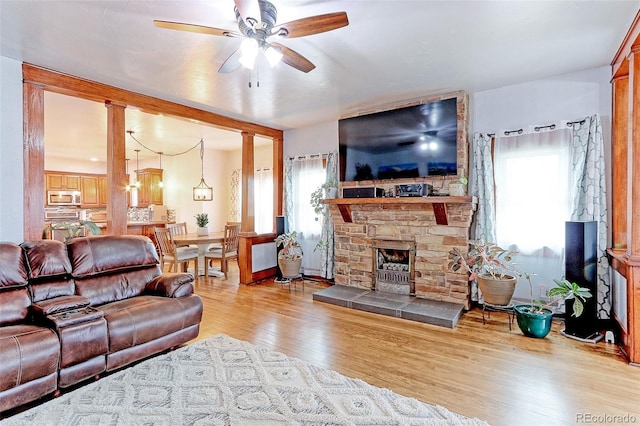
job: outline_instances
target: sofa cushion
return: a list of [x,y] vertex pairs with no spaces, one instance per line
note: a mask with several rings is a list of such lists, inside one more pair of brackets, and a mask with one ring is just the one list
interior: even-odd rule
[[60,355],[60,348],[59,341],[54,331],[50,329],[31,325],[16,325],[12,326],[0,327],[0,392],[57,372]]
[[136,270],[130,270],[118,273],[113,273],[109,275],[90,276],[84,279],[76,279],[75,282],[77,295],[89,298],[91,306],[97,306],[125,299],[142,295],[147,284],[156,277],[161,274],[159,266],[157,264],[156,267]]
[[197,295],[177,299],[154,296],[142,296],[107,304],[96,308],[103,311],[107,324],[108,330],[109,352],[112,353],[148,342],[183,329],[192,325],[199,324],[202,314],[202,301]]
[[24,250],[29,280],[29,286],[33,302],[37,302],[57,297],[74,295],[75,290],[74,283],[71,277],[71,264],[68,257],[66,246],[64,243],[54,240],[41,240],[39,241],[30,241],[22,243],[21,246]]
[[97,236],[72,239],[66,243],[72,267],[72,277],[77,278],[83,278],[131,269],[138,269],[157,266],[160,262],[154,246],[149,237],[132,235],[123,236]]
[[0,290],[14,288],[25,287],[27,283],[27,279],[26,266],[24,262],[23,252],[20,246],[12,243],[5,243],[0,243]]
[[65,244],[59,241],[53,240],[41,240],[39,241],[30,241],[22,243],[21,246],[24,250],[28,267],[28,272],[30,280],[36,280],[46,278],[65,276],[71,274],[71,264],[69,260]]
[[20,288],[0,291],[0,326],[17,323],[25,320],[29,312],[29,308],[31,305],[31,301],[26,286],[25,288]]

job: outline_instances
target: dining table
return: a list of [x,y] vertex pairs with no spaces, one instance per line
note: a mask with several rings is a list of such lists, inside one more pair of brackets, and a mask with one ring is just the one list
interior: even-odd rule
[[[197,245],[198,249],[198,258],[199,268],[198,275],[203,276],[204,274],[204,261],[205,263],[204,254],[212,244],[222,244],[225,236],[225,231],[218,231],[216,232],[211,232],[205,235],[200,235],[196,233],[178,234],[172,237],[177,246],[190,245]],[[219,268],[209,268],[209,276],[224,277],[224,275]]]

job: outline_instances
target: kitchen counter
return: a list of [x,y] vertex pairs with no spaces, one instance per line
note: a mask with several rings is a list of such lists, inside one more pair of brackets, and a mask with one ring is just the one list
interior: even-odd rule
[[[169,223],[174,223],[176,222],[162,221],[128,221],[127,224],[128,228],[133,228],[149,226],[148,227],[158,226],[162,226]],[[98,227],[102,228],[106,228],[107,224],[106,220],[104,221],[93,221]]]

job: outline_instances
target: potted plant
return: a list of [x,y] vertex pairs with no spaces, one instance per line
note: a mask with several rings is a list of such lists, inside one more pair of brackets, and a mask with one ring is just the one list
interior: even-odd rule
[[560,300],[564,300],[573,299],[572,310],[571,315],[577,317],[581,315],[584,309],[584,302],[593,295],[587,288],[581,287],[577,283],[572,283],[565,279],[554,279],[556,286],[549,289],[548,294],[550,298],[546,303],[533,299],[533,285],[531,277],[533,275],[525,273],[524,276],[528,280],[530,287],[531,300],[530,304],[515,305],[514,309],[518,325],[523,334],[528,337],[543,338],[550,332],[553,313],[549,308]]
[[478,285],[486,303],[492,305],[504,306],[509,304],[520,274],[510,261],[518,252],[514,250],[506,250],[490,242],[470,241],[467,253],[463,253],[460,249],[455,248],[449,253],[452,260],[448,264],[450,270],[454,271],[465,270],[470,273],[469,282],[477,278]]
[[297,238],[297,231],[292,231],[290,232],[279,235],[275,240],[276,246],[282,248],[278,254],[278,264],[284,278],[291,278],[299,275],[302,262],[302,248]]
[[201,213],[195,215],[196,220],[198,228],[197,231],[197,235],[205,236],[209,234],[208,229],[208,225],[209,221],[207,213]]
[[94,221],[83,220],[73,221],[54,222],[45,227],[44,232],[44,237],[49,239],[53,238],[53,231],[66,231],[65,240],[85,235],[82,232],[87,231],[93,235],[101,235],[101,230]]
[[325,199],[335,198],[337,196],[338,182],[334,179],[330,179],[321,185],[312,192],[310,199],[310,203],[313,208],[316,215],[315,220],[318,221],[320,216],[321,215],[325,216],[328,212],[328,206],[322,202]]

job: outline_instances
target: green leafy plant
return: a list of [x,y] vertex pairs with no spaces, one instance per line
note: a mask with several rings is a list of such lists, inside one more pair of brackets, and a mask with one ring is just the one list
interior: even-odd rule
[[52,230],[62,230],[66,231],[68,235],[67,239],[82,236],[82,231],[84,229],[93,235],[101,235],[101,230],[94,221],[80,220],[78,221],[70,221],[56,222],[52,223],[46,227],[44,229],[45,236],[50,238]]
[[458,179],[458,183],[465,185],[468,184],[468,178],[465,176],[463,176]]
[[310,198],[310,203],[313,208],[316,215],[315,220],[318,221],[320,217],[328,214],[328,206],[322,202],[325,199],[327,190],[335,188],[337,189],[338,185],[337,181],[334,179],[330,179],[321,185],[312,192]]
[[278,257],[293,260],[301,258],[303,253],[302,248],[297,238],[297,231],[291,231],[291,232],[282,234],[275,238],[275,242],[278,247],[282,247],[282,250],[278,253]]
[[202,228],[207,226],[209,222],[208,215],[207,213],[199,213],[201,214],[196,214],[194,217],[196,218],[197,226]]
[[534,314],[543,314],[544,310],[555,304],[560,300],[565,300],[574,299],[572,316],[578,317],[584,312],[584,302],[593,295],[587,288],[581,287],[576,283],[572,283],[565,279],[554,279],[556,286],[549,289],[548,295],[551,299],[545,302],[534,299],[533,294],[533,286],[532,277],[534,274],[525,273],[523,274],[529,283],[530,287],[531,303],[527,312]]
[[475,279],[477,275],[488,275],[494,279],[503,279],[509,275],[520,275],[515,267],[511,262],[513,257],[519,253],[515,250],[507,250],[500,247],[494,243],[479,241],[470,241],[467,253],[463,253],[460,249],[455,248],[449,252],[451,260],[448,265],[449,269],[455,272],[461,269],[465,270],[470,273],[469,280],[471,281]]

